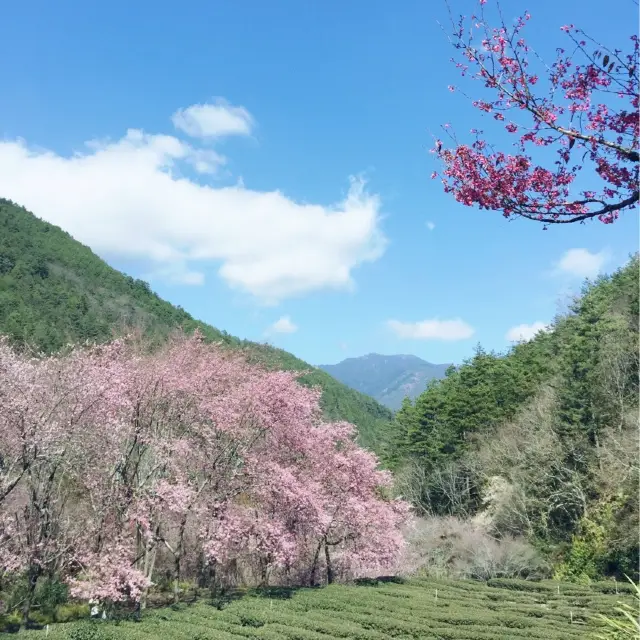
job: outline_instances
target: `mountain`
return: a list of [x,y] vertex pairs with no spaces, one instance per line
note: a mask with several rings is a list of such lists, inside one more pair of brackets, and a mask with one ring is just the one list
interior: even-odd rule
[[8,200],[0,199],[0,334],[8,335],[14,343],[31,345],[46,352],[54,351],[71,342],[106,340],[130,327],[140,327],[153,339],[160,340],[173,330],[180,327],[187,331],[200,330],[206,339],[218,341],[230,348],[243,348],[252,359],[272,368],[310,372],[300,379],[305,385],[321,385],[323,392],[321,403],[327,419],[348,421],[358,426],[359,440],[363,445],[375,449],[390,423],[393,413],[372,398],[348,387],[321,370],[280,349],[240,339],[194,318],[183,309],[172,305],[152,292],[148,284],[118,272],[59,227],[46,223],[24,208]]
[[353,389],[373,397],[382,404],[394,410],[400,409],[403,399],[407,396],[413,399],[423,392],[430,380],[443,378],[450,364],[432,364],[412,355],[383,355],[373,353],[360,357],[346,359],[335,365],[319,365],[320,368]]
[[474,355],[397,412],[386,452],[387,465],[401,477],[404,494],[410,496],[419,512],[485,524],[497,539],[508,536],[524,537],[546,555],[556,579],[587,582],[605,576],[630,577],[637,582],[640,564],[638,539],[640,471],[638,443],[640,344],[640,261],[637,253],[623,268],[584,284],[581,296],[575,298],[566,313],[557,316],[547,330],[499,355],[478,347]]

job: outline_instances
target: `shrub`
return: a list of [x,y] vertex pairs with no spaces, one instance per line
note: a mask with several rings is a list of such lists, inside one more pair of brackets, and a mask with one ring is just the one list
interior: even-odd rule
[[501,579],[500,578],[487,580],[487,585],[491,587],[516,591],[521,591],[540,593],[552,593],[556,590],[558,585],[554,585],[545,583],[535,582],[524,583],[520,581],[508,579]]
[[16,632],[20,627],[22,617],[17,611],[11,613],[0,616],[0,633],[5,632]]
[[74,627],[67,632],[67,636],[68,640],[111,640],[111,634],[98,623],[88,621]]
[[246,626],[258,628],[264,626],[265,622],[259,618],[251,615],[240,615],[240,622],[242,626]]
[[43,626],[53,622],[54,618],[52,614],[41,610],[32,610],[29,615],[29,621],[30,625]]
[[590,588],[595,591],[605,594],[636,594],[637,586],[632,582],[621,582],[614,580],[610,580],[608,581],[595,581],[590,583]]
[[67,603],[68,599],[68,587],[56,577],[52,578],[48,578],[38,583],[34,599],[34,603],[39,606],[42,612],[47,614],[53,616],[55,611],[58,606]]
[[548,571],[546,564],[537,551],[523,539],[508,536],[498,539],[492,536],[479,524],[453,517],[431,517],[415,521],[411,531],[407,533],[408,547],[403,562],[402,572],[410,574],[424,574],[439,577],[468,578],[483,580],[495,578],[520,578],[543,577]]
[[90,613],[90,608],[88,604],[72,603],[60,605],[55,612],[55,618],[56,622],[68,622],[70,621],[89,617]]

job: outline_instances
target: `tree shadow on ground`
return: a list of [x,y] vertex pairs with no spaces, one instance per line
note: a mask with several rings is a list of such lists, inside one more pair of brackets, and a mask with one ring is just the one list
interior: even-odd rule
[[[284,600],[291,599],[299,590],[322,589],[325,585],[308,586],[300,585],[298,586],[280,586],[245,588],[231,588],[223,589],[219,588],[214,591],[210,591],[205,595],[201,589],[199,593],[173,604],[167,603],[163,605],[174,610],[181,610],[197,603],[205,603],[221,611],[232,603],[247,597],[255,597],[273,600]],[[395,576],[381,576],[374,578],[361,578],[353,581],[354,586],[366,586],[373,587],[385,584],[404,584],[406,579]],[[152,608],[164,608],[161,604]]]
[[357,586],[370,586],[374,587],[379,586],[383,584],[402,584],[406,583],[406,579],[398,576],[380,576],[375,578],[362,578],[354,580],[354,584]]
[[244,589],[232,589],[224,591],[219,591],[206,600],[207,602],[216,608],[221,609],[236,601],[246,597],[256,597],[277,600],[283,600],[290,599],[300,590],[318,589],[323,588],[320,586],[275,586],[271,587],[260,587]]

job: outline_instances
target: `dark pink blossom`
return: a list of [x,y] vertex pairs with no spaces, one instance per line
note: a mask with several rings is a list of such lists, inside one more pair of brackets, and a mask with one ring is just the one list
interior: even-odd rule
[[[438,154],[445,167],[441,175],[445,190],[465,205],[501,211],[507,217],[515,215],[547,223],[580,221],[596,217],[606,224],[614,222],[621,213],[637,206],[640,120],[638,116],[638,37],[633,35],[628,53],[610,51],[599,45],[595,54],[585,49],[587,41],[576,36],[583,33],[572,24],[560,27],[574,43],[572,56],[559,47],[556,60],[548,71],[541,65],[539,73],[531,72],[530,65],[539,63],[522,34],[530,15],[526,13],[511,26],[505,24],[492,28],[484,25],[480,42],[476,43],[473,29],[465,29],[463,17],[453,31],[454,46],[465,60],[464,74],[474,71],[474,75],[494,97],[475,100],[472,105],[484,113],[492,113],[495,120],[503,121],[510,110],[514,119],[504,127],[509,134],[521,132],[515,144],[515,152],[508,154],[498,151],[478,137],[471,145],[457,143],[453,148],[438,147]],[[530,145],[555,149],[558,159],[547,167],[536,164]],[[578,173],[591,170],[594,181],[589,189],[581,192],[574,187]],[[547,91],[533,92],[540,84],[546,84]],[[540,75],[545,72],[547,83],[540,83]],[[518,116],[530,121],[520,123]]]

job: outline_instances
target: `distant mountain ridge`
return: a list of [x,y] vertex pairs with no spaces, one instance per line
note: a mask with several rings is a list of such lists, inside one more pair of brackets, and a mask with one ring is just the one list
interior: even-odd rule
[[399,409],[405,396],[413,399],[422,393],[430,380],[444,378],[446,370],[451,364],[433,364],[413,355],[384,355],[371,353],[360,357],[348,358],[334,365],[318,365],[318,367],[353,389],[373,397],[380,403],[394,410]]

